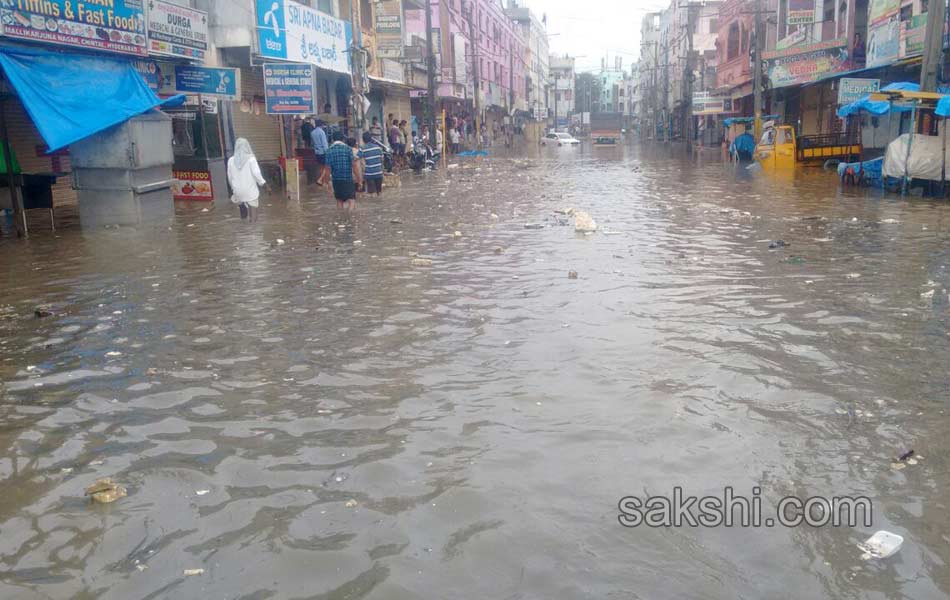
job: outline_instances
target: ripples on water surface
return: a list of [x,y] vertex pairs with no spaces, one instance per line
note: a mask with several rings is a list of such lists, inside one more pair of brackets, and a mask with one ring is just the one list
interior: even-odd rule
[[[0,598],[525,598],[835,597],[940,598],[950,594],[947,434],[950,207],[944,202],[842,192],[820,171],[785,182],[751,180],[714,162],[694,163],[666,151],[630,148],[598,153],[583,149],[544,153],[528,167],[500,159],[425,179],[406,176],[403,187],[343,215],[324,196],[299,205],[265,204],[260,223],[250,227],[228,211],[181,210],[169,229],[74,231],[0,243],[0,481]],[[873,528],[719,529],[622,529],[615,503],[624,495],[670,494],[678,484],[695,496],[761,487],[767,509],[785,495],[868,495],[876,502]],[[881,562],[862,562],[855,544],[879,528],[905,535],[901,553]],[[591,211],[602,231],[587,238],[554,223],[551,210],[568,205]],[[100,476],[115,476],[130,494],[112,505],[88,505],[82,489]],[[910,447],[926,458],[918,465],[894,472],[892,458]],[[33,307],[52,304],[58,315],[35,320]],[[433,259],[431,268],[410,264],[415,253]],[[525,222],[546,222],[544,230],[525,230]],[[780,239],[791,245],[770,251],[768,241]]]

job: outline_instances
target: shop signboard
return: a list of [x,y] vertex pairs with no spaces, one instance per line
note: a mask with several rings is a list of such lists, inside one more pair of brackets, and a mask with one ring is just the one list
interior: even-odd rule
[[845,105],[859,100],[869,94],[879,91],[880,87],[880,79],[854,78],[842,78],[839,83],[838,96],[838,105]]
[[888,65],[899,58],[900,40],[900,22],[896,15],[869,28],[866,53],[866,67],[874,67]]
[[0,21],[3,35],[7,37],[139,56],[147,56],[146,23],[143,0],[91,0],[84,2],[69,0],[3,0],[0,10]]
[[259,54],[265,58],[312,64],[327,70],[347,74],[351,72],[349,51],[353,38],[351,23],[340,20],[320,11],[290,0],[256,0],[256,10],[259,50]]
[[187,171],[173,170],[173,176],[175,180],[172,185],[172,192],[174,200],[186,200],[213,201],[214,197],[211,176],[209,171]]
[[905,58],[922,54],[924,46],[927,14],[914,16],[909,20],[901,21],[900,46],[899,58]]
[[899,14],[901,4],[901,0],[870,0],[868,19],[869,29]]
[[403,47],[403,25],[402,4],[401,0],[381,0],[375,4],[375,12],[376,20],[375,24],[377,47],[377,54],[379,58],[397,59],[401,58]]
[[787,24],[792,25],[811,24],[815,22],[815,0],[789,0],[788,5]]
[[783,50],[763,53],[770,83],[773,88],[777,88],[814,82],[837,73],[845,71],[848,57],[847,44],[846,39],[837,39],[804,46],[798,46]]
[[158,93],[162,84],[162,74],[158,63],[152,60],[135,60],[134,65],[147,84],[154,92]]
[[149,50],[152,54],[185,58],[191,60],[200,61],[204,60],[208,45],[208,22],[207,13],[161,0],[148,0],[148,32]]
[[728,113],[732,113],[732,99],[724,97],[715,97],[705,93],[694,94],[692,102],[692,115],[712,115]]
[[175,65],[174,87],[177,93],[204,95],[233,100],[239,99],[239,73],[237,69],[229,68],[218,68],[183,65]]
[[309,64],[268,63],[263,65],[265,102],[267,114],[313,114],[317,112],[314,105],[314,79],[313,66]]

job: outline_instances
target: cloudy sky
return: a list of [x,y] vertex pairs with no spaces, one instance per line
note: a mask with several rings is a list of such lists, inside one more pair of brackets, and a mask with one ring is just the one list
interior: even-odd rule
[[549,39],[551,52],[559,54],[567,53],[577,57],[577,71],[591,70],[600,66],[601,58],[609,54],[610,65],[618,55],[622,57],[624,69],[637,60],[639,48],[639,35],[640,21],[645,13],[665,8],[670,0],[522,0],[522,4],[529,7],[539,18],[547,14],[547,31],[552,35]]

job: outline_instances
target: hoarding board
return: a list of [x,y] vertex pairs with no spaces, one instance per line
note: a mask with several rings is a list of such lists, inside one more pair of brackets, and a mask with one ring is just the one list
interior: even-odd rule
[[147,55],[145,10],[142,0],[110,0],[83,2],[68,0],[4,0],[0,9],[0,20],[3,36],[53,44],[142,56]]
[[898,16],[894,16],[869,28],[866,53],[866,67],[886,66],[899,58],[900,44],[900,22]]
[[848,57],[847,42],[843,38],[804,46],[798,46],[784,50],[763,53],[771,86],[776,88],[813,82],[845,70]]
[[177,93],[195,94],[219,97],[234,100],[239,99],[239,87],[238,83],[239,73],[237,69],[204,67],[185,65],[175,65],[174,87]]
[[788,6],[787,25],[793,25],[810,24],[815,22],[815,0],[788,0]]
[[350,61],[350,48],[353,39],[352,24],[333,17],[320,11],[290,0],[256,0],[256,7],[259,53],[262,57],[300,63],[309,63],[330,71],[349,74],[351,70]]
[[313,66],[309,64],[269,63],[263,66],[266,113],[271,114],[312,114],[316,113],[314,102],[314,83]]
[[207,13],[161,0],[149,0],[148,21],[148,50],[153,54],[185,58],[191,60],[202,61],[205,57],[208,45],[208,20]]

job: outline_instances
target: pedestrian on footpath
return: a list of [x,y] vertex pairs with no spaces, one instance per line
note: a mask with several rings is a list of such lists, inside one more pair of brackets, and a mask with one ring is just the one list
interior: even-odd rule
[[382,144],[382,139],[383,131],[381,126],[377,117],[372,117],[372,123],[369,129],[369,133],[372,135],[373,139]]
[[363,134],[363,144],[360,149],[359,157],[363,162],[363,173],[364,191],[368,194],[376,194],[378,198],[381,195],[384,169],[383,162],[383,150],[381,146],[375,142],[370,134],[367,132]]
[[241,218],[256,222],[259,203],[259,187],[266,184],[250,145],[246,138],[238,138],[235,143],[234,155],[227,162],[227,176],[232,192],[231,202],[239,206]]
[[324,120],[317,120],[316,125],[311,133],[312,146],[315,154],[318,167],[318,175],[316,183],[319,185],[325,185],[327,176],[326,159],[326,153],[329,146]]
[[449,129],[450,151],[453,155],[457,155],[460,151],[460,141],[461,141],[459,132],[457,128],[453,127],[454,128]]
[[339,208],[350,208],[355,201],[356,193],[356,188],[353,171],[353,156],[352,149],[345,143],[342,132],[334,132],[333,141],[326,153],[326,160],[331,176],[333,191]]

